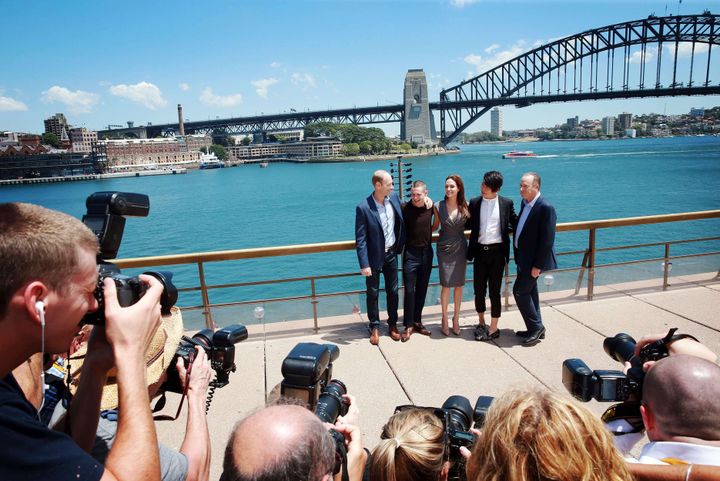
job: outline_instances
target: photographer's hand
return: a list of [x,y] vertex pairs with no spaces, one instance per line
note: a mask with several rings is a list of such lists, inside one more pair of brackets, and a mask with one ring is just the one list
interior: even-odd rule
[[348,394],[342,395],[348,404],[348,410],[346,416],[338,416],[337,423],[348,424],[356,426],[360,426],[359,419],[359,415],[360,413],[357,404],[355,396]]
[[[466,461],[470,458],[471,454],[471,450],[464,446],[461,446],[459,450],[460,453]],[[474,435],[474,442],[477,442],[478,439],[481,434],[481,431],[477,429],[473,428],[472,427],[469,431]]]
[[[188,402],[188,413],[185,436],[180,451],[188,458],[188,473],[186,481],[203,481],[209,479],[210,464],[211,458],[210,439],[205,410],[205,401],[212,373],[211,364],[204,349],[199,346],[195,346],[197,352],[193,363],[187,392]],[[186,369],[183,359],[179,357],[176,366],[183,388],[186,381]]]
[[105,315],[106,321],[105,334],[112,347],[116,362],[119,405],[119,416],[116,438],[105,464],[106,469],[119,480],[160,480],[159,454],[156,432],[151,412],[147,384],[147,372],[145,360],[145,351],[152,337],[160,324],[160,310],[159,299],[163,289],[162,284],[152,276],[143,275],[139,277],[149,286],[142,298],[134,305],[124,308],[119,305],[114,281],[108,278],[104,280]]
[[367,452],[363,449],[362,440],[362,435],[358,426],[338,422],[332,428],[344,435],[346,441],[347,455],[347,464],[348,476],[350,481],[362,481],[365,469],[365,465],[368,457]]
[[[668,343],[667,347],[669,355],[676,355],[680,354],[689,355],[702,358],[710,361],[716,363],[718,359],[717,355],[704,345],[690,338],[683,338]],[[635,355],[638,356],[642,348],[647,345],[658,340],[666,337],[667,333],[644,335],[637,343],[635,349]],[[649,361],[643,364],[643,369],[646,373],[656,361]]]

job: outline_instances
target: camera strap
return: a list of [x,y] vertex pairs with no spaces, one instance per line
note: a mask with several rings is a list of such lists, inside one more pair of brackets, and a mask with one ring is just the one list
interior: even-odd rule
[[[154,420],[159,421],[174,421],[178,419],[188,392],[192,368],[195,357],[195,351],[188,352],[188,363],[181,400],[176,413],[174,417],[167,415],[160,415],[154,416]],[[160,398],[153,408],[152,412],[154,413],[163,409],[166,403],[166,392],[163,392]]]

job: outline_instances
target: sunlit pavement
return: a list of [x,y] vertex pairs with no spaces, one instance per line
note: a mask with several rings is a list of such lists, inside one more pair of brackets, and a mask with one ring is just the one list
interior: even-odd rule
[[[282,360],[298,342],[333,343],[340,347],[340,355],[333,367],[333,377],[342,380],[359,405],[364,442],[371,450],[379,438],[382,426],[396,405],[440,406],[449,395],[458,394],[469,398],[473,406],[479,395],[498,396],[512,386],[539,385],[565,393],[561,378],[561,363],[568,358],[581,358],[593,369],[621,369],[620,365],[606,355],[602,346],[603,338],[624,331],[638,340],[643,334],[665,332],[672,327],[679,328],[678,332],[692,334],[716,352],[720,352],[720,278],[714,273],[671,277],[668,291],[661,291],[661,279],[597,287],[593,301],[587,301],[583,290],[579,296],[569,292],[541,293],[543,319],[547,330],[547,337],[534,347],[523,347],[513,332],[525,328],[520,315],[513,303],[500,319],[501,337],[491,342],[476,342],[472,334],[478,319],[472,302],[464,302],[461,317],[461,335],[445,337],[440,331],[440,306],[427,307],[423,322],[433,332],[431,337],[414,334],[407,343],[395,342],[388,336],[387,325],[381,326],[380,346],[370,345],[365,313],[319,319],[319,333],[314,332],[311,320],[248,326],[250,337],[236,346],[237,372],[230,375],[230,385],[216,391],[209,412],[209,424],[212,443],[212,470],[210,479],[218,479],[222,469],[223,450],[234,423],[279,393]],[[177,450],[182,442],[185,424],[184,416],[176,422],[157,422],[160,441]],[[174,414],[180,397],[171,393],[164,413]],[[608,404],[592,401],[586,406],[599,415]]]

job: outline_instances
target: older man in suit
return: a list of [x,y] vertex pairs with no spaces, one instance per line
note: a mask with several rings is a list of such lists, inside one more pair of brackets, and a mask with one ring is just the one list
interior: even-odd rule
[[537,279],[541,272],[557,268],[554,245],[556,222],[556,213],[554,208],[540,193],[541,178],[537,173],[529,172],[522,176],[520,186],[522,204],[514,237],[515,262],[517,267],[517,276],[513,289],[514,298],[525,323],[527,330],[515,332],[519,336],[524,338],[523,345],[529,346],[535,344],[545,337],[545,328],[542,322],[537,285]]
[[[500,291],[504,269],[509,259],[510,243],[509,234],[517,220],[512,200],[498,194],[503,184],[503,175],[497,171],[489,171],[484,174],[481,190],[481,196],[471,199],[469,207],[471,215],[467,226],[471,231],[467,256],[468,261],[473,261],[475,305],[479,318],[479,323],[475,330],[475,338],[479,341],[487,341],[498,338],[500,334],[498,324],[502,308]],[[491,307],[491,323],[488,331],[484,316],[486,309],[486,294],[488,287]]]
[[356,237],[356,249],[361,272],[366,277],[367,299],[367,311],[371,333],[370,342],[374,345],[379,344],[379,317],[378,298],[381,272],[384,278],[387,301],[388,322],[390,337],[395,341],[399,341],[401,337],[397,329],[398,313],[398,280],[397,271],[398,267],[397,254],[402,251],[405,240],[405,230],[400,200],[393,190],[393,180],[389,173],[383,170],[378,170],[373,174],[372,181],[374,192],[356,207],[355,233]]

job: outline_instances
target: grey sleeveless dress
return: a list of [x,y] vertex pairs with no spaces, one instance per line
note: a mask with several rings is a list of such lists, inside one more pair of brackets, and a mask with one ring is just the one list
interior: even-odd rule
[[466,217],[461,215],[451,218],[448,214],[447,206],[444,200],[438,203],[438,209],[441,228],[437,245],[437,254],[439,266],[439,270],[440,284],[444,287],[459,287],[465,284],[467,260],[466,261],[467,249],[467,241],[464,235]]

